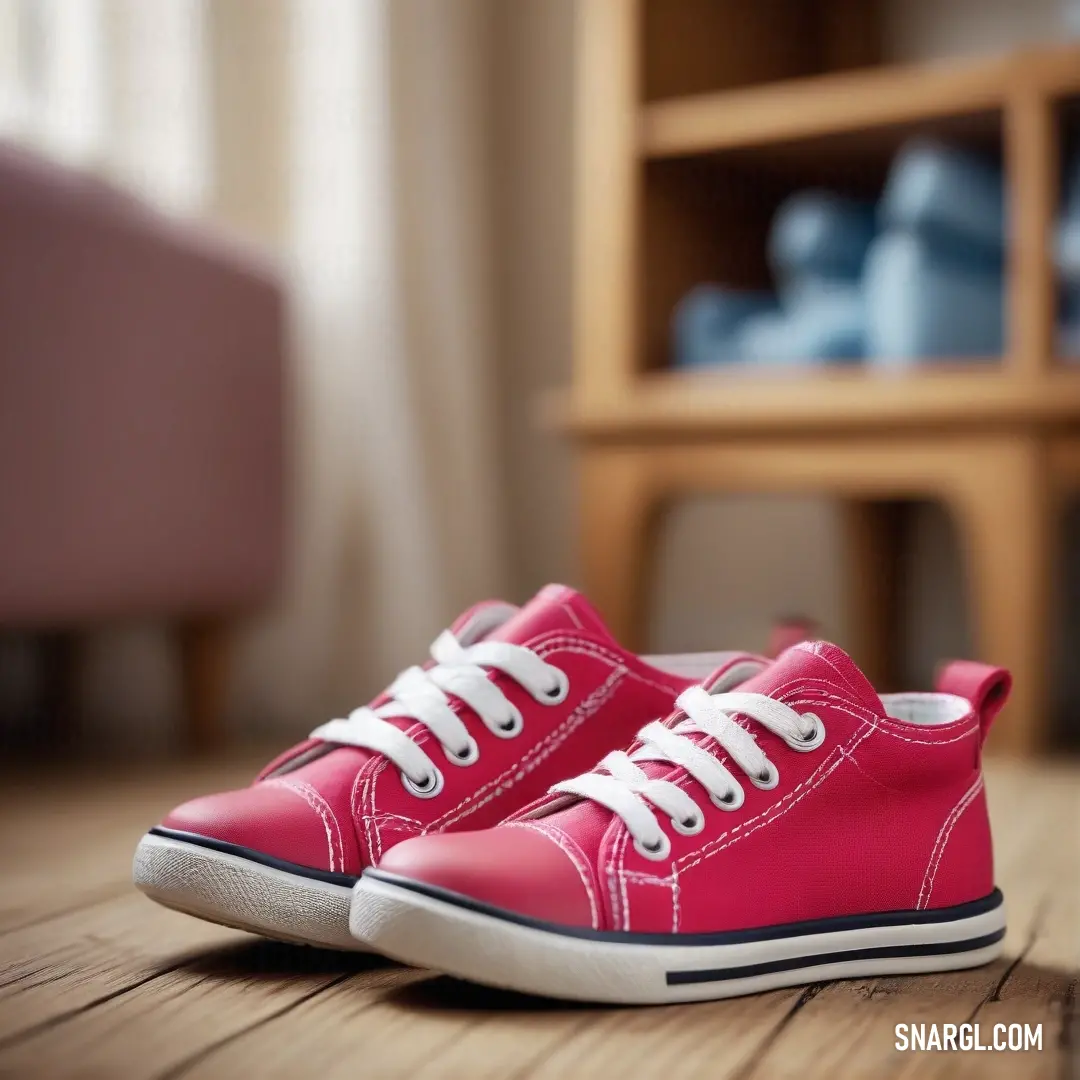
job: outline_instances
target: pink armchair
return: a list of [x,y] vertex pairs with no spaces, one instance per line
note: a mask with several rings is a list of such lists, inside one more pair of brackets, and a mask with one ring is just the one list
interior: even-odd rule
[[272,595],[283,565],[285,441],[285,340],[282,290],[273,270],[200,230],[173,222],[98,180],[67,172],[7,146],[0,149],[0,627],[70,632],[108,619],[156,616],[176,627],[190,740],[201,747],[215,741],[220,729],[230,622]]

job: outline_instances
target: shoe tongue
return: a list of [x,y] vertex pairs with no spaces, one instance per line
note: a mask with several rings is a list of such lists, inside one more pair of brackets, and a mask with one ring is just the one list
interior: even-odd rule
[[585,631],[618,646],[600,616],[588,601],[574,589],[559,584],[549,584],[543,588],[515,614],[492,633],[487,640],[518,644],[523,644],[543,634],[555,631]]
[[468,646],[489,638],[493,632],[501,626],[519,610],[516,606],[500,600],[488,600],[475,604],[460,615],[451,625],[449,629],[463,646]]
[[781,653],[774,663],[739,687],[739,691],[764,694],[786,702],[806,697],[807,692],[827,694],[858,706],[880,717],[884,715],[881,699],[853,660],[838,646],[822,641],[798,643]]

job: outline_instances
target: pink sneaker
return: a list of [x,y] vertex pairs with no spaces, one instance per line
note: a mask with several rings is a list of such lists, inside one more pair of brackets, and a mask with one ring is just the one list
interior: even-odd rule
[[550,795],[487,832],[416,838],[397,847],[363,875],[354,895],[350,928],[363,942],[391,957],[498,987],[571,999],[619,1003],[658,1003],[734,996],[823,979],[957,969],[996,958],[1006,929],[1002,895],[994,886],[991,841],[979,756],[987,729],[1007,695],[1011,680],[1004,670],[963,663],[947,668],[938,685],[954,691],[878,696],[847,654],[832,644],[816,642],[797,645],[733,694],[715,683],[683,692],[671,718],[645,726],[630,753],[612,752],[594,771],[555,785]]
[[724,684],[731,686],[764,668],[766,660],[744,654],[707,654],[642,660],[618,646],[586,599],[566,587],[547,586],[521,611],[497,602],[475,607],[434,643],[432,665],[408,670],[371,705],[316,729],[311,737],[272,762],[250,787],[196,799],[175,809],[140,841],[134,860],[134,884],[159,903],[205,919],[291,941],[336,947],[361,948],[348,929],[350,891],[363,867],[373,865],[401,840],[436,831],[489,827],[542,794],[555,780],[588,768],[614,747],[625,744],[642,723],[670,707],[670,701],[723,657]]

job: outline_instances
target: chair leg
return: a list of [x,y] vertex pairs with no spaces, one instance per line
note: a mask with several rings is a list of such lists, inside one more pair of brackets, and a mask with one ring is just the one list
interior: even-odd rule
[[615,449],[588,448],[583,454],[581,464],[581,543],[584,584],[587,594],[603,614],[612,632],[623,645],[632,650],[643,650],[646,631],[647,578],[655,539],[658,509],[646,486],[636,459]]
[[1047,657],[1051,612],[1051,576],[1055,561],[1052,523],[1053,507],[1050,497],[1044,447],[1035,440],[1016,439],[990,456],[975,459],[953,502],[964,555],[974,619],[974,636],[980,659],[1010,668],[1014,682],[1009,706],[996,723],[989,743],[991,750],[1025,756],[1035,754],[1044,744],[1048,728],[1048,696],[1046,688],[1051,666]]
[[186,724],[186,740],[190,748],[200,753],[212,750],[224,741],[223,716],[227,699],[230,656],[230,632],[226,620],[207,618],[184,623],[179,627],[178,638],[181,666],[183,705]]
[[900,638],[903,554],[907,507],[903,503],[848,499],[841,504],[841,519],[845,545],[846,597],[847,627],[853,656],[880,693],[899,688]]

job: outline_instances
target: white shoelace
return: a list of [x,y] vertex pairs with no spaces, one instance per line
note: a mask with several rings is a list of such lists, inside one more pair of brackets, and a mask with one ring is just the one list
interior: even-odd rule
[[431,798],[442,789],[442,774],[422,747],[386,718],[409,718],[419,722],[439,741],[448,760],[462,767],[476,762],[480,749],[447,697],[452,694],[472,709],[492,734],[505,739],[517,736],[523,728],[522,714],[488,676],[489,667],[508,675],[539,702],[554,706],[565,699],[569,686],[565,673],[523,646],[500,642],[483,642],[465,647],[447,630],[432,644],[431,654],[436,663],[432,668],[411,667],[399,675],[388,690],[389,701],[375,709],[365,706],[355,710],[346,718],[333,720],[313,730],[312,738],[364,748],[384,755],[401,771],[403,783],[415,796]]
[[676,706],[687,715],[671,729],[656,720],[642,729],[638,737],[642,744],[631,756],[621,750],[606,755],[597,770],[555,785],[550,791],[588,798],[608,808],[625,822],[638,851],[647,858],[660,861],[670,853],[671,844],[652,807],[670,816],[672,829],[689,836],[704,829],[704,813],[686,790],[667,780],[651,779],[636,762],[662,761],[683,767],[708,793],[712,802],[723,810],[736,810],[745,799],[742,786],[716,755],[687,737],[700,731],[713,738],[755,785],[766,790],[775,786],[780,775],[750,733],[732,719],[735,714],[750,716],[798,750],[814,750],[824,740],[824,726],[814,714],[800,714],[782,702],[758,693],[734,692],[711,695],[701,687],[692,687],[679,696]]

